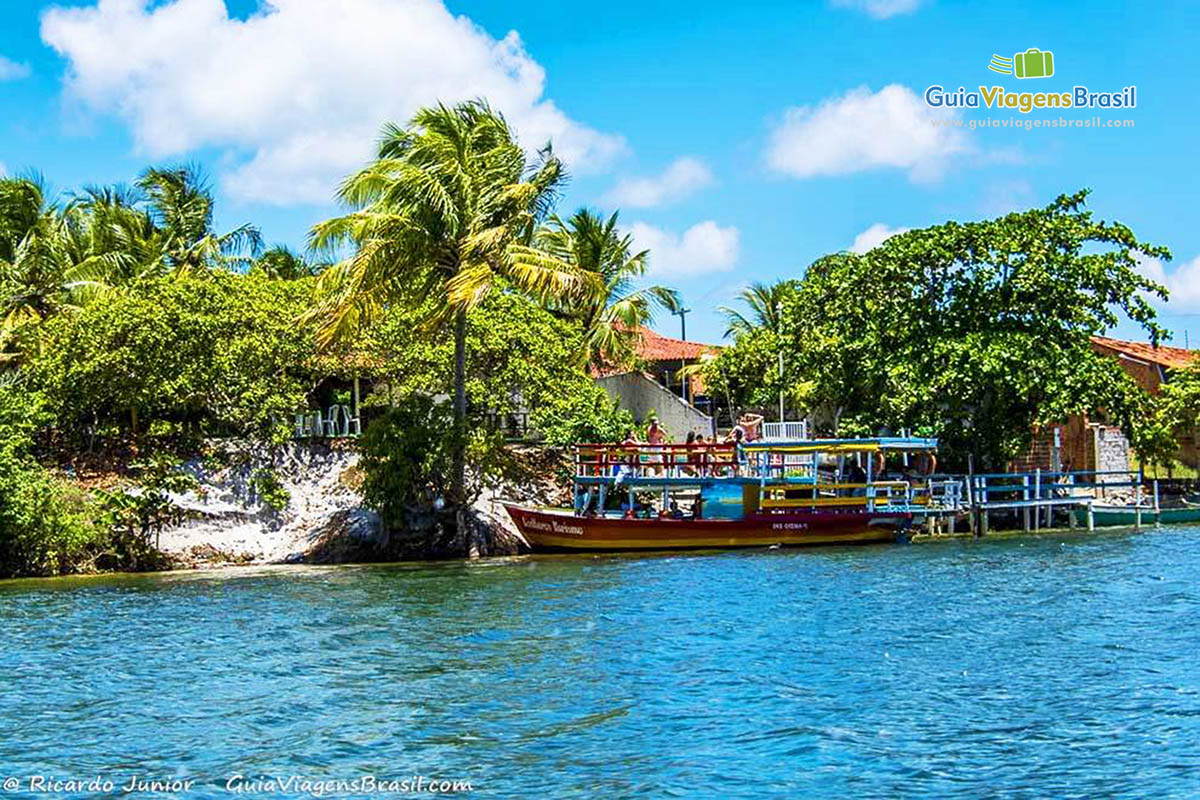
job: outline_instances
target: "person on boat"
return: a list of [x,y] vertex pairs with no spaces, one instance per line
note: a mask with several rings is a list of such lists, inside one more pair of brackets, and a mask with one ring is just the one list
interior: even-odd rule
[[751,442],[761,438],[760,429],[764,419],[762,415],[746,412],[739,419],[735,431],[739,428],[742,430],[744,442]]
[[627,449],[628,453],[619,452],[616,456],[620,463],[614,463],[613,470],[619,482],[625,477],[633,474],[638,462],[637,449],[641,444],[637,438],[636,433],[633,429],[627,429],[621,443],[621,447]]
[[[846,473],[847,483],[854,484],[867,484],[867,475],[865,471],[856,461],[852,461]],[[862,486],[857,486],[850,491],[850,496],[866,496],[866,488]]]
[[[665,442],[665,434],[662,428],[659,426],[657,418],[652,417],[647,428],[647,439],[646,444],[653,446],[662,446]],[[661,471],[661,466],[664,462],[661,449],[655,448],[652,452],[656,453],[647,459],[648,463],[654,465],[654,472],[658,475]]]
[[725,439],[725,443],[734,443],[751,442],[759,438],[759,430],[764,418],[761,414],[744,413],[739,419],[737,423]]
[[739,466],[744,456],[739,445],[747,441],[745,428],[740,424],[733,428],[723,441],[726,444],[731,444],[735,445],[732,459],[728,462],[730,466],[725,470],[728,474],[737,475]]
[[695,451],[697,435],[695,431],[689,431],[685,440],[686,449],[684,454],[675,458],[676,462],[685,465],[680,468],[680,473],[688,475],[696,475],[697,454]]

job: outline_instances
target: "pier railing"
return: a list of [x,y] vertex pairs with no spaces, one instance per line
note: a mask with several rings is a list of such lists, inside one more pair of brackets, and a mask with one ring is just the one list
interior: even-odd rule
[[970,475],[967,479],[967,504],[972,513],[970,521],[977,533],[985,533],[989,530],[991,511],[1019,511],[1023,530],[1036,530],[1053,527],[1055,509],[1066,509],[1068,516],[1068,526],[1074,527],[1076,510],[1085,509],[1089,531],[1095,527],[1093,506],[1099,501],[1116,500],[1135,514],[1135,525],[1140,527],[1143,515],[1157,517],[1161,511],[1158,481],[1153,481],[1148,488],[1142,474],[1130,471],[1078,471],[1060,472],[1035,470],[1029,473],[990,473]]

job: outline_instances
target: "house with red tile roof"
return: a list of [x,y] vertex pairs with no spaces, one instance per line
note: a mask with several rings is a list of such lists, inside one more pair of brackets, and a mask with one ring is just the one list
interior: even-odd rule
[[1152,393],[1157,393],[1163,383],[1167,381],[1169,371],[1188,367],[1197,356],[1197,351],[1160,345],[1154,346],[1148,343],[1098,337],[1092,337],[1093,349],[1102,354],[1109,355],[1117,359],[1128,374],[1136,380],[1141,387]]
[[664,336],[644,326],[638,326],[635,350],[638,368],[632,369],[625,367],[592,371],[593,375],[602,387],[640,422],[653,414],[677,441],[685,438],[688,431],[696,431],[708,435],[715,430],[711,406],[702,381],[698,376],[680,377],[679,372],[683,367],[700,363],[703,358],[718,354],[721,347]]
[[[1068,467],[1078,470],[1129,470],[1131,448],[1119,428],[1088,419],[1086,415],[1074,415],[1063,424],[1051,426],[1037,432],[1029,450],[1013,464],[1018,469],[1030,470],[1036,468],[1054,471]],[[1091,345],[1096,352],[1116,359],[1127,374],[1149,393],[1156,395],[1170,378],[1172,371],[1186,368],[1200,356],[1200,351],[1141,342],[1094,336]],[[1177,459],[1192,466],[1200,466],[1200,440],[1197,433],[1181,438]]]

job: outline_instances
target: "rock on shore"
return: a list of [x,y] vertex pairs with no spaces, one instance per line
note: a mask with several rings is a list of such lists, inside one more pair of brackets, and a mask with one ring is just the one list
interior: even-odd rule
[[[378,516],[362,507],[357,487],[357,452],[351,448],[318,443],[295,443],[271,450],[248,451],[231,448],[219,458],[190,460],[184,467],[198,480],[198,489],[172,498],[187,514],[187,520],[162,532],[158,547],[187,565],[197,566],[224,563],[273,563],[305,560],[315,544],[328,537],[334,527],[344,535],[372,542],[380,535]],[[276,511],[262,495],[260,482],[255,477],[270,473],[286,496],[286,506]]]
[[[206,567],[230,564],[368,562],[422,556],[415,541],[384,534],[378,515],[362,506],[357,452],[352,444],[292,443],[276,449],[249,449],[229,443],[213,457],[190,460],[184,468],[196,478],[199,488],[172,498],[186,514],[185,522],[162,531],[158,546],[184,567]],[[556,463],[556,455],[530,447],[516,452],[519,473],[505,485],[485,489],[470,510],[470,521],[482,534],[482,549],[474,555],[508,555],[528,551],[528,546],[500,503],[502,499],[536,502],[558,502],[553,481],[547,479]],[[261,476],[269,474],[277,486],[273,498],[263,496]],[[279,504],[282,497],[287,500],[281,509],[272,508],[267,499]]]

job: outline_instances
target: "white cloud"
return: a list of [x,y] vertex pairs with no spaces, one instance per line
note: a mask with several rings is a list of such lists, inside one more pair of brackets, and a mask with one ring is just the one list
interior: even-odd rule
[[28,64],[16,62],[0,54],[0,81],[4,81],[21,79],[27,77],[31,74],[31,69]]
[[740,235],[736,226],[721,227],[716,222],[709,220],[694,224],[681,235],[639,222],[634,222],[630,229],[637,250],[650,250],[647,274],[653,277],[691,277],[730,270],[737,261]]
[[845,174],[881,168],[906,169],[913,180],[935,180],[955,157],[971,152],[972,146],[965,132],[951,125],[935,125],[934,121],[953,119],[942,114],[934,116],[921,98],[907,87],[892,83],[874,94],[865,85],[814,106],[804,106],[788,109],[772,133],[767,156],[769,166],[784,174],[799,178]]
[[704,163],[692,157],[682,157],[677,159],[660,175],[649,177],[623,179],[606,195],[606,201],[613,205],[633,207],[651,207],[679,200],[690,194],[713,184],[714,180],[712,173]]
[[68,60],[67,94],[96,112],[117,114],[130,125],[139,150],[153,158],[174,157],[204,147],[218,148],[230,167],[220,176],[227,190],[240,198],[280,203],[329,201],[339,180],[366,162],[384,121],[405,122],[421,105],[484,97],[510,118],[527,148],[537,148],[549,139],[576,173],[599,169],[625,150],[624,139],[575,122],[544,95],[545,71],[526,51],[515,30],[498,41],[465,16],[453,16],[439,0],[275,0],[247,19],[231,18],[222,0],[170,0],[149,5],[147,0],[98,0],[97,4],[76,8],[53,7],[42,15],[41,38]]
[[833,5],[852,8],[863,11],[873,18],[883,19],[902,14],[913,12],[922,4],[922,0],[833,0]]
[[860,254],[865,253],[881,244],[890,237],[911,230],[906,227],[891,228],[882,223],[875,223],[857,235],[849,249],[851,252]]
[[1160,259],[1137,256],[1137,260],[1142,272],[1145,276],[1166,287],[1169,292],[1168,302],[1163,304],[1155,298],[1154,302],[1169,313],[1181,313],[1200,312],[1200,255],[1169,269]]

